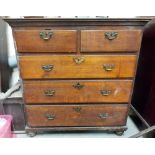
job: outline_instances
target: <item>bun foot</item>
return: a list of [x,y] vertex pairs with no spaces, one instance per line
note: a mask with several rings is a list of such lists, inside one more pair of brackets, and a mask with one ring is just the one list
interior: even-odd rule
[[115,134],[119,136],[122,136],[124,133],[124,131],[116,131]]
[[33,137],[36,136],[36,132],[27,132],[27,134],[29,137]]

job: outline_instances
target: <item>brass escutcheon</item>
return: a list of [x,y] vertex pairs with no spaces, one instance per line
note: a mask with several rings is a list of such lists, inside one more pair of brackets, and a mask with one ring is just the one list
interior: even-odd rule
[[80,112],[82,108],[80,107],[73,107],[73,110],[77,112]]
[[105,34],[104,34],[106,39],[111,40],[113,40],[117,38],[118,34],[117,32],[105,32]]
[[73,85],[74,88],[79,90],[83,88],[85,86],[83,85],[78,82]]
[[54,120],[56,116],[53,114],[46,114],[45,117],[49,120]]
[[115,68],[115,64],[104,64],[103,67],[105,71],[111,71]]
[[39,33],[41,39],[42,39],[46,41],[50,39],[52,37],[53,33],[53,32],[44,31]]
[[105,96],[109,96],[112,92],[111,90],[100,90],[101,95]]
[[54,67],[54,65],[48,64],[46,65],[42,65],[42,69],[47,72],[52,71]]
[[75,56],[74,58],[73,56],[73,60],[76,64],[80,64],[84,62],[85,60],[85,58],[81,56]]
[[105,119],[109,117],[109,114],[107,113],[102,113],[98,114],[98,117],[101,119]]
[[55,90],[53,90],[47,89],[49,90],[44,90],[44,94],[47,96],[54,96],[55,94]]

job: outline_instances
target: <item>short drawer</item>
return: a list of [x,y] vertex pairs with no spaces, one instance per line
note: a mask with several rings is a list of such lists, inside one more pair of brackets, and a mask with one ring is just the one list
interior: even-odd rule
[[51,104],[56,103],[96,103],[96,102],[101,103],[113,102],[114,103],[128,103],[131,95],[132,85],[132,80],[77,80],[60,80],[58,81],[54,80],[52,81],[24,81],[23,85],[24,87],[24,99],[26,104],[40,104],[47,103]]
[[82,31],[81,32],[81,51],[84,52],[129,52],[129,51],[133,52],[137,52],[140,48],[142,31],[140,30],[84,30]]
[[136,55],[121,55],[117,56],[113,55],[109,56],[110,55],[78,55],[80,56],[74,55],[57,55],[53,56],[49,55],[37,55],[35,56],[21,56],[19,57],[19,61],[21,77],[24,79],[51,79],[78,78],[118,78],[120,77],[125,78],[130,77],[134,77],[136,61],[137,59]]
[[77,105],[64,105],[50,106],[46,105],[48,106],[26,106],[27,121],[28,125],[32,127],[47,126],[96,126],[118,126],[125,125],[127,114],[128,109],[128,105]]
[[38,29],[36,30],[16,30],[14,31],[14,35],[16,43],[17,51],[20,52],[68,52],[66,53],[76,52],[76,39],[77,41],[76,34],[76,30],[50,30]]

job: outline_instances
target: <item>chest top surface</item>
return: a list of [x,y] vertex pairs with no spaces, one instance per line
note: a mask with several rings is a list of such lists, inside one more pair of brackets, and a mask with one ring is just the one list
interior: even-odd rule
[[147,22],[151,20],[151,18],[99,18],[101,19],[95,18],[15,18],[17,19],[9,18],[2,18],[7,22],[13,27],[33,27],[56,26],[85,26],[87,25],[92,26],[96,25],[96,26],[109,25],[122,26],[120,25],[129,26],[144,26]]

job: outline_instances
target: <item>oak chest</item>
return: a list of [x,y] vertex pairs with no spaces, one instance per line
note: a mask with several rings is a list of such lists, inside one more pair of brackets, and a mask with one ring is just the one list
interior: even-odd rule
[[27,120],[26,131],[32,136],[36,133],[41,131],[62,130],[95,130],[114,131],[118,134],[122,134],[127,129],[126,124],[127,118],[134,82],[134,80],[140,47],[141,46],[142,30],[145,21],[138,19],[4,19],[13,27],[13,32],[14,40],[17,52],[17,56],[23,87],[23,93],[25,105],[25,115]]

